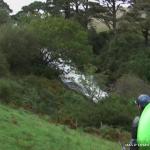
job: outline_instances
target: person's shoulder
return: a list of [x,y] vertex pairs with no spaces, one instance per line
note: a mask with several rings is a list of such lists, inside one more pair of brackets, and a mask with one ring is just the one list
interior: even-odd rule
[[138,125],[140,118],[139,116],[136,116],[133,121],[132,124],[132,126],[138,126]]

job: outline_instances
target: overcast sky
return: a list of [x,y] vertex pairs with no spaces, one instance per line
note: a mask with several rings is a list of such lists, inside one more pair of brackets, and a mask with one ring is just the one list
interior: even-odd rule
[[47,0],[4,0],[10,7],[13,11],[13,15],[14,14],[21,10],[22,7],[27,5],[35,1],[41,1],[45,2]]

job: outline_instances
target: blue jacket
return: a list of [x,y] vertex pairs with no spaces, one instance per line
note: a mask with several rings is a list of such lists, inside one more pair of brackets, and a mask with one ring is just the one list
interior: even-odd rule
[[137,133],[138,125],[140,117],[138,116],[136,116],[133,121],[132,123],[131,132],[131,138],[132,138],[130,142],[130,150],[138,150],[137,139]]

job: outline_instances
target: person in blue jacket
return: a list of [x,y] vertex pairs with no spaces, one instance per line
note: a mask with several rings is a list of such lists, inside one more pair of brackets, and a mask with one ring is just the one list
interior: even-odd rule
[[[138,125],[140,117],[140,116],[136,116],[133,121],[132,123],[131,132],[131,137],[130,146],[130,150],[138,150],[139,148],[137,142],[137,133]],[[150,96],[146,95],[147,94],[143,94],[141,95],[137,98],[136,103],[138,107],[140,114],[141,116],[141,114],[143,111],[145,107],[149,102],[150,104]]]

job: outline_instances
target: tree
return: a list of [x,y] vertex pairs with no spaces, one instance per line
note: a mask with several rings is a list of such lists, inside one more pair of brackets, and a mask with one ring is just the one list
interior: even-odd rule
[[137,0],[136,3],[135,2],[133,6],[134,12],[135,14],[136,12],[136,19],[135,17],[136,21],[140,22],[138,24],[140,25],[141,29],[142,32],[145,39],[145,45],[148,45],[149,40],[150,24],[150,2],[149,0],[145,0],[141,1]]
[[11,13],[12,11],[9,7],[9,5],[2,0],[0,0],[0,9],[4,9],[8,12],[6,13]]
[[64,16],[66,19],[73,18],[80,22],[81,24],[87,28],[87,25],[91,17],[94,15],[97,5],[99,5],[99,4],[98,0],[97,2],[91,2],[88,0],[57,0],[51,1],[53,0],[47,0],[47,4],[49,7],[49,11],[50,11],[55,15],[59,15],[57,14]]
[[9,71],[9,67],[8,63],[4,54],[0,51],[0,61],[1,59],[0,68],[0,77],[2,77],[8,75]]
[[9,17],[9,13],[13,12],[12,11],[9,7],[7,3],[6,3],[2,0],[0,0],[0,25],[6,23],[10,18]]
[[[71,17],[71,0],[57,0],[51,1],[53,0],[47,0],[46,4],[48,5],[49,11],[50,12],[54,14],[55,12],[56,16],[58,14],[64,14],[65,18],[68,19]],[[53,8],[53,12],[52,10]]]
[[52,0],[47,0],[46,3],[46,12],[47,14],[53,16],[51,15],[56,16],[60,15],[61,11],[60,13],[59,9],[54,5],[54,1]]
[[38,15],[42,13],[39,11],[45,11],[45,3],[36,1],[27,6],[22,7],[22,11],[29,15],[31,15],[29,14]]
[[41,45],[41,48],[46,48],[51,54],[51,61],[56,60],[54,59],[58,60],[58,58],[62,58],[65,61],[69,63],[71,59],[72,63],[76,63],[78,66],[82,67],[86,64],[90,63],[91,56],[92,54],[91,47],[88,43],[88,38],[87,34],[83,28],[77,23],[73,21],[62,19],[64,18],[57,18],[49,17],[45,19],[34,20],[36,21],[31,22],[30,26],[37,36]]
[[79,12],[79,8],[81,4],[81,1],[77,0],[73,0],[73,4],[72,5],[75,9],[76,14],[80,13]]
[[121,25],[126,26],[124,27],[132,32],[134,31],[138,32],[141,32],[142,36],[143,34],[145,45],[148,46],[149,44],[149,40],[150,24],[150,4],[149,0],[136,0],[135,2],[134,0],[130,8],[128,13],[124,16],[123,24]]
[[15,20],[19,20],[23,18],[28,17],[28,18],[31,17],[37,17],[35,16],[41,17],[43,13],[44,14],[46,10],[46,4],[44,2],[40,2],[36,1],[32,3],[27,6],[22,7],[22,10],[20,11],[15,15],[13,15],[13,17]]
[[0,9],[0,25],[1,25],[8,22],[10,18],[9,15],[5,9]]
[[96,1],[92,2],[88,0],[83,0],[83,2],[81,4],[83,8],[83,11],[82,9],[81,14],[79,14],[81,17],[81,23],[83,19],[84,22],[82,23],[86,28],[88,24],[95,15],[95,14],[99,12],[99,8],[101,8],[101,6],[99,2],[100,1]]
[[105,24],[106,24],[109,28],[114,30],[114,32],[116,32],[117,24],[117,14],[119,10],[121,10],[123,3],[124,5],[127,1],[128,3],[128,0],[103,0],[103,5],[105,9],[104,14],[103,12],[100,16],[100,18],[104,19]]
[[10,67],[10,71],[14,73],[29,73],[34,72],[34,67],[39,65],[40,54],[40,50],[39,45],[37,41],[36,35],[31,31],[30,31],[25,27],[14,26],[8,25],[9,26],[4,26],[0,28],[0,51],[2,51],[6,57],[6,59]]

